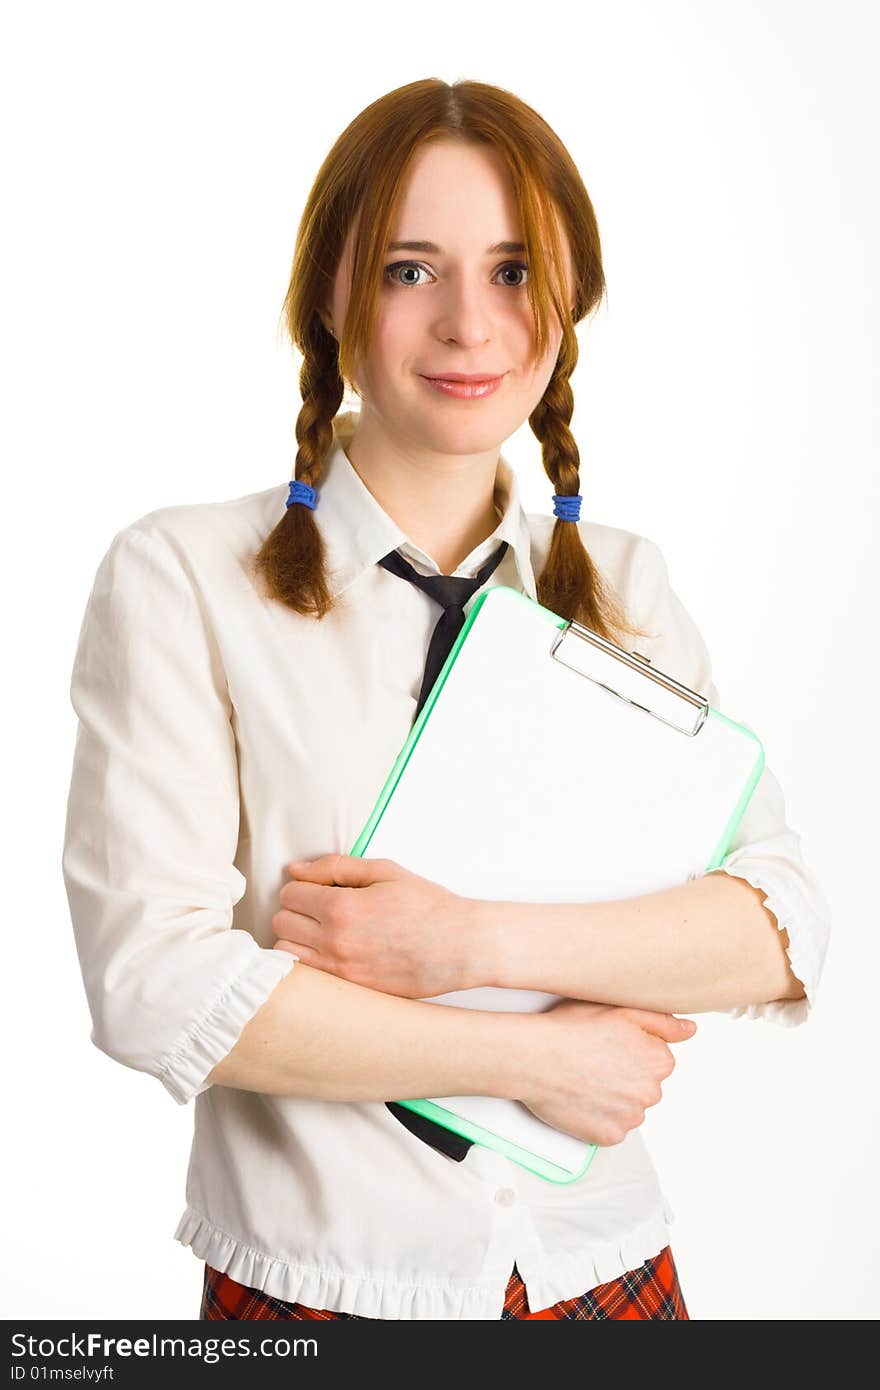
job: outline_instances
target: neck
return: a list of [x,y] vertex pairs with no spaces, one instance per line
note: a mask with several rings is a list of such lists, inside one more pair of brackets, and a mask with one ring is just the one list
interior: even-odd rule
[[500,518],[495,509],[498,450],[468,455],[441,453],[425,448],[424,444],[389,435],[376,415],[363,408],[345,451],[360,478],[386,513],[405,531],[410,540],[435,561],[441,574],[451,575],[463,560],[498,528]]

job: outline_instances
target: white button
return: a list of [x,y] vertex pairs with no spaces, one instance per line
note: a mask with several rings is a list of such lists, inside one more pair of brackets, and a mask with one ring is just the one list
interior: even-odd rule
[[512,1189],[507,1187],[503,1187],[496,1190],[494,1197],[495,1203],[501,1206],[512,1206],[516,1201],[516,1192]]

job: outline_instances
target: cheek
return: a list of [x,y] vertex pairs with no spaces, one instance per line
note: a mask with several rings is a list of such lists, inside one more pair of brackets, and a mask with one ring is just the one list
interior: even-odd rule
[[551,375],[561,347],[563,336],[562,330],[555,316],[551,314],[549,325],[549,342],[537,367],[533,367],[531,360],[533,355],[535,338],[535,326],[531,311],[527,301],[523,299],[518,305],[515,313],[511,315],[510,327],[511,335],[515,339],[517,355],[522,366],[523,374],[536,381],[540,378],[548,380]]
[[562,342],[562,334],[559,329],[551,335],[551,342],[543,357],[536,366],[532,363],[530,355],[533,348],[533,330],[530,322],[528,330],[526,344],[521,355],[522,366],[518,376],[519,385],[526,415],[530,414],[540,401],[553,375]]
[[399,381],[400,377],[414,371],[419,359],[420,330],[412,312],[396,307],[377,311],[371,348],[367,363],[360,363],[361,377],[371,388],[374,394],[379,395]]
[[[528,371],[532,384],[538,392],[538,401],[543,395],[556,367],[556,362],[559,357],[559,350],[562,345],[562,328],[554,327],[551,323],[551,340],[546,347],[544,354],[538,362],[537,366],[533,367]],[[530,345],[534,340],[530,331]]]

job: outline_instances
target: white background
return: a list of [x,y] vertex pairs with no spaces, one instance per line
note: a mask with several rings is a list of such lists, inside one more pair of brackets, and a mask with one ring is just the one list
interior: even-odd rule
[[[3,366],[5,410],[6,770],[5,979],[7,1144],[4,1148],[3,1314],[8,1318],[197,1318],[203,1265],[171,1236],[181,1210],[193,1115],[151,1078],[118,1066],[94,1048],[59,864],[76,720],[67,693],[78,628],[98,562],[116,531],[157,506],[226,499],[267,488],[293,476],[298,366],[278,327],[299,216],[317,167],[344,126],[382,92],[424,76],[477,78],[511,89],[547,118],[577,161],[598,216],[610,298],[580,333],[581,357],[574,379],[584,515],[652,537],[667,555],[672,582],[708,640],[724,710],[759,730],[808,860],[831,900],[835,928],[816,1013],[803,1029],[703,1015],[645,1129],[676,1219],[672,1245],[692,1319],[863,1319],[877,1316],[877,846],[877,398],[880,223],[876,177],[878,7],[855,0],[678,0],[491,6],[305,8],[294,4],[92,3],[7,6],[0,87],[4,133]],[[529,510],[551,512],[551,488],[527,426],[505,445]]]

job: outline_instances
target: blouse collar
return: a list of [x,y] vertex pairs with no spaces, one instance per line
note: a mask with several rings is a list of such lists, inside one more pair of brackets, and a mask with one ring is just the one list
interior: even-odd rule
[[[334,441],[323,468],[314,515],[326,545],[330,594],[337,596],[388,553],[396,549],[427,573],[440,574],[436,561],[414,543],[381,506],[360,477],[345,451],[357,422],[357,411],[345,410],[332,420]],[[531,535],[527,517],[522,507],[516,473],[501,453],[496,472],[495,508],[500,520],[496,530],[469,554],[453,573],[458,576],[472,577],[505,539],[508,543],[524,592],[536,602],[536,584],[531,562]]]

